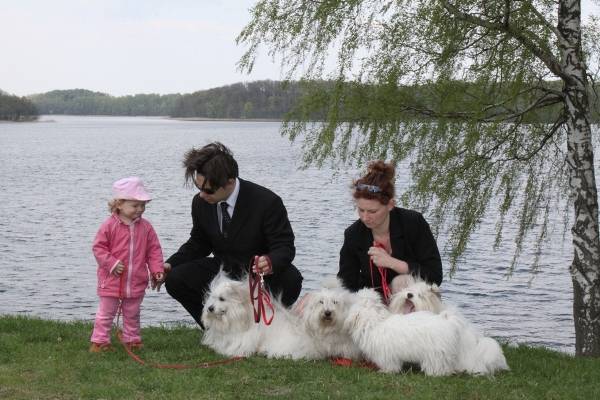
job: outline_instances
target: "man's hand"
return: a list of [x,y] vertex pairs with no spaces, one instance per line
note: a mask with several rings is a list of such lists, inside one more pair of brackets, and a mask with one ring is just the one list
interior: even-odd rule
[[253,272],[256,273],[266,275],[273,273],[272,268],[269,257],[264,255],[259,257],[257,262],[254,266],[253,268]]

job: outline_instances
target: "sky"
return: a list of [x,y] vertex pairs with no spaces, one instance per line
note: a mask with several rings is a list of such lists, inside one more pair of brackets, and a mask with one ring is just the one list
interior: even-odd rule
[[[0,89],[12,94],[23,96],[58,89],[82,88],[118,96],[141,93],[189,93],[239,82],[265,79],[282,80],[279,64],[263,52],[259,57],[252,73],[248,75],[239,71],[235,65],[246,48],[236,45],[235,38],[250,19],[249,9],[257,0],[0,0]],[[582,0],[583,13],[600,15],[600,0]]]

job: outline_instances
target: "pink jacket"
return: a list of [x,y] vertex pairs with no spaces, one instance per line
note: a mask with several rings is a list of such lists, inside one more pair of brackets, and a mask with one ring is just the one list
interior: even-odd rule
[[[149,271],[153,274],[164,271],[162,250],[157,235],[149,221],[139,218],[130,225],[123,223],[116,214],[112,214],[109,218],[102,223],[96,235],[93,245],[93,252],[98,264],[97,275],[98,281],[97,292],[99,296],[131,298],[143,296],[149,282]],[[110,273],[119,261],[126,266],[121,276]]]

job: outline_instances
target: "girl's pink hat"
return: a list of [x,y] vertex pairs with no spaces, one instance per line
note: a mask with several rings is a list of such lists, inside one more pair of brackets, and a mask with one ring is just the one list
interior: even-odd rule
[[130,200],[145,201],[151,201],[151,196],[147,192],[140,178],[136,177],[127,177],[114,182],[113,187],[112,185],[113,197],[116,199]]

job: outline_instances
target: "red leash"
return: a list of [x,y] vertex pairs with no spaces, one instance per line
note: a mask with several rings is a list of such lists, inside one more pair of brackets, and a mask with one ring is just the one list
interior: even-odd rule
[[[270,295],[265,288],[263,273],[258,274],[253,271],[253,266],[257,266],[258,262],[259,256],[255,256],[250,264],[249,273],[249,280],[250,298],[253,308],[255,323],[259,323],[262,315],[263,321],[265,325],[271,325],[275,312]],[[271,317],[267,320],[266,311],[267,306],[271,312]]]
[[171,364],[147,363],[132,351],[122,339],[122,330],[119,326],[119,322],[122,311],[122,307],[124,283],[124,279],[126,275],[127,267],[125,267],[121,274],[119,293],[119,298],[120,302],[118,307],[116,323],[117,328],[116,333],[118,340],[122,345],[126,352],[133,360],[142,365],[162,369],[180,369],[203,368],[208,368],[220,365],[227,364],[244,359],[244,357],[237,357],[209,362],[203,362],[199,364],[194,364],[190,365],[186,364]]
[[245,358],[243,357],[234,357],[227,359],[208,362],[204,362],[197,364],[169,364],[151,363],[147,363],[143,360],[130,349],[126,344],[122,342],[122,332],[119,328],[117,331],[117,336],[123,347],[127,353],[133,360],[142,365],[160,369],[181,369],[204,368],[209,368],[215,366],[227,364],[242,360]]
[[[389,300],[391,296],[391,290],[388,284],[387,279],[387,268],[379,267],[375,265],[377,268],[380,275],[381,283],[382,290],[385,303],[389,305]],[[372,283],[372,287],[375,288],[373,274],[373,268],[374,264],[371,258],[369,259],[370,267],[370,271]],[[378,248],[386,250],[383,244],[375,241],[373,245]]]
[[366,360],[362,361],[353,361],[352,359],[340,357],[330,359],[331,364],[335,366],[350,367],[358,367],[367,368],[373,370],[378,370],[378,368],[375,364],[371,362]]

